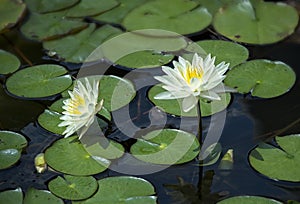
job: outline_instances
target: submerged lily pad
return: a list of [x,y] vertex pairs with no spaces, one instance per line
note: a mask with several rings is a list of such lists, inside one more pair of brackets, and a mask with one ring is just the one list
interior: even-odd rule
[[87,177],[81,177],[68,175],[64,175],[64,178],[60,176],[56,177],[56,178],[51,180],[48,185],[49,190],[55,195],[64,199],[74,200],[78,200],[85,199],[89,197],[95,193],[98,187],[98,183],[97,183],[96,179],[91,176]]
[[8,30],[16,24],[22,16],[26,8],[26,5],[20,0],[21,1],[5,0],[1,0],[0,15],[0,33],[4,32]]
[[[216,31],[229,38],[236,41],[254,44],[268,44],[277,42],[283,39],[293,33],[298,23],[298,19],[299,19],[297,11],[292,7],[283,3],[265,2],[261,0],[251,0],[249,1],[242,1],[238,3],[227,6],[218,10],[214,17],[213,25]],[[280,18],[274,19],[274,16],[280,16]]]
[[126,29],[131,31],[135,30],[144,29],[161,29],[175,32],[181,34],[189,34],[197,32],[202,30],[208,26],[212,22],[212,17],[205,7],[199,7],[199,4],[194,1],[173,0],[171,4],[169,0],[157,0],[155,1],[150,1],[140,6],[133,10],[124,18],[123,25]]
[[0,203],[11,204],[22,204],[23,200],[23,194],[21,188],[18,188],[14,190],[9,190],[1,192],[0,193]]
[[[197,117],[198,116],[196,107],[192,109],[188,112],[184,112],[182,108],[181,109],[183,99],[162,100],[154,99],[154,95],[155,96],[160,93],[165,91],[166,90],[162,88],[160,84],[154,86],[149,90],[148,95],[150,101],[154,103],[159,109],[161,109],[167,113],[179,116]],[[220,93],[221,100],[207,101],[203,99],[200,99],[201,111],[201,115],[204,116],[209,116],[221,111],[225,109],[229,105],[231,98],[231,97],[230,93],[222,93],[221,95]]]
[[25,195],[24,202],[22,203],[27,204],[36,204],[40,203],[47,204],[63,204],[64,202],[59,198],[58,198],[51,193],[51,192],[44,190],[40,190],[33,188],[29,188],[26,193]]
[[[43,47],[51,52],[57,53],[63,60],[69,62],[80,63],[85,62],[86,58],[99,46],[105,41],[114,36],[123,32],[119,29],[109,25],[105,25],[98,29],[97,30],[95,24],[91,24],[88,28],[76,34],[65,37],[60,39],[49,41],[43,43]],[[101,58],[99,56],[98,60]]]
[[154,187],[147,181],[141,178],[128,176],[120,176],[118,177],[110,177],[99,180],[98,183],[99,187],[97,193],[91,198],[84,201],[74,202],[74,203],[78,204],[97,203],[114,204],[133,203],[156,204],[156,196],[150,196],[155,194]]
[[72,84],[72,80],[70,75],[66,75],[68,71],[63,67],[59,65],[47,64],[42,65],[38,65],[26,68],[19,71],[15,73],[7,79],[6,84],[8,91],[13,94],[20,97],[35,98],[45,97],[54,95],[60,93],[66,89]]
[[281,149],[270,145],[265,143],[258,145],[255,149],[250,152],[249,158],[250,164],[260,173],[265,175],[270,178],[277,180],[283,180],[287,181],[300,182],[300,170],[299,172],[300,164],[300,154],[299,150],[300,144],[300,135],[298,134],[296,135],[290,135],[282,137],[276,137],[276,140]]
[[110,161],[106,159],[98,157],[94,159],[91,155],[88,154],[88,153],[80,142],[77,136],[72,137],[64,138],[57,141],[50,147],[46,150],[45,155],[45,159],[48,165],[52,168],[60,172],[73,175],[83,176],[96,174],[105,171],[110,164]]
[[[43,41],[44,40],[51,40],[80,30],[86,27],[87,27],[88,24],[78,20],[70,19],[66,18],[64,13],[60,12],[58,13],[41,14],[35,13],[31,13],[28,20],[23,24],[21,28],[21,32],[27,37],[33,40]],[[46,3],[49,4],[49,2]]]
[[59,124],[63,121],[59,118],[63,115],[59,113],[54,111],[48,110],[46,109],[38,118],[38,123],[45,129],[51,132],[56,134],[60,134],[60,135],[65,131],[66,127],[59,127],[58,124]]
[[140,160],[150,163],[171,165],[172,164],[179,164],[184,163],[190,161],[196,157],[199,153],[200,147],[199,143],[195,135],[182,131],[174,129],[162,129],[153,131],[143,136],[142,138],[138,139],[136,143],[132,145],[130,150],[133,155]]
[[64,1],[58,0],[52,0],[50,4],[48,0],[25,0],[27,6],[29,7],[30,11],[41,13],[45,13],[50,12],[61,10],[65,8],[67,8],[75,4],[81,0],[62,0]]
[[279,96],[285,93],[294,85],[296,78],[294,71],[287,65],[281,62],[276,61],[262,60],[253,60],[237,66],[230,70],[227,74],[227,76],[224,82],[228,86],[236,88],[238,92],[242,93],[246,93],[251,92],[252,95],[264,98],[270,98],[274,97]]
[[0,74],[7,74],[15,72],[19,67],[20,66],[20,62],[18,58],[14,55],[10,53],[3,50],[0,50]]
[[237,197],[233,197],[225,199],[219,202],[216,203],[218,204],[252,204],[282,204],[282,203],[273,199],[270,199],[258,196],[235,196]]

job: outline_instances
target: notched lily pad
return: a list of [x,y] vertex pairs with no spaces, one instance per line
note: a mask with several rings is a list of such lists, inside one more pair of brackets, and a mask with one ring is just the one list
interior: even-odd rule
[[0,74],[7,74],[15,72],[20,66],[20,62],[18,58],[14,55],[10,53],[3,50],[0,50]]
[[251,92],[252,95],[264,98],[270,98],[274,97],[279,96],[285,93],[295,84],[296,76],[292,68],[282,62],[265,60],[253,60],[237,66],[230,70],[227,74],[225,81],[224,81],[226,85],[237,89],[238,92],[242,93],[246,93]]
[[252,204],[282,204],[282,203],[276,200],[263,197],[257,196],[235,196],[237,197],[233,197],[225,199],[219,202],[216,203],[218,204]]

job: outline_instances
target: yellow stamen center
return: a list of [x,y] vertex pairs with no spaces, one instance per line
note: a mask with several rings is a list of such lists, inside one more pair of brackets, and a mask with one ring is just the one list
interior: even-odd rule
[[72,114],[76,114],[78,115],[82,113],[78,110],[79,105],[80,106],[84,106],[85,105],[85,101],[84,98],[77,94],[76,94],[74,98],[75,99],[71,99],[69,104],[68,105],[68,109],[67,111]]
[[191,79],[194,78],[196,78],[201,79],[203,75],[203,73],[202,69],[192,68],[194,67],[188,67],[186,70],[186,72],[184,76],[184,78],[188,83],[189,84],[191,83]]

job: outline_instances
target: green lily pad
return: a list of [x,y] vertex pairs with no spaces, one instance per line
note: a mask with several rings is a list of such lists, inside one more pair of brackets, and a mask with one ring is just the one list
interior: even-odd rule
[[156,196],[150,196],[155,194],[154,187],[147,181],[141,178],[128,176],[121,176],[119,177],[110,177],[103,179],[99,180],[98,183],[99,187],[97,193],[91,198],[84,201],[74,202],[74,204],[102,203],[109,204],[121,204],[125,203],[136,204],[140,203],[147,204],[156,204]]
[[31,11],[40,13],[44,13],[56,11],[61,10],[65,8],[67,8],[77,3],[80,0],[62,0],[64,1],[58,0],[52,0],[50,4],[48,0],[25,0],[26,4],[30,10]]
[[44,190],[40,190],[33,188],[29,188],[25,195],[24,204],[39,204],[43,203],[44,204],[63,204],[64,202],[59,198],[58,198],[51,193],[51,192]]
[[201,5],[208,9],[209,12],[214,15],[221,7],[226,7],[230,5],[239,3],[240,2],[244,0],[198,0],[198,1],[200,4]]
[[[277,42],[283,39],[293,33],[298,23],[299,16],[295,8],[283,3],[265,2],[261,0],[252,0],[248,1],[244,1],[219,9],[214,18],[213,25],[216,31],[225,36],[235,41],[243,42],[253,44],[268,44]],[[274,16],[281,16],[275,20],[274,21]]]
[[69,17],[80,17],[91,16],[99,14],[111,9],[119,4],[118,3],[118,2],[114,0],[106,1],[108,0],[81,0],[79,3],[67,10],[66,16]]
[[63,101],[67,99],[68,98],[62,98],[58,100],[57,99],[54,103],[53,102],[49,108],[49,110],[59,113],[61,113],[65,110],[62,108],[63,104],[64,106]]
[[80,142],[77,136],[72,137],[64,138],[57,141],[45,151],[45,159],[48,165],[52,168],[60,172],[73,175],[83,176],[96,174],[102,172],[108,168],[110,161],[106,159],[98,157],[93,157],[90,155],[88,153]]
[[222,152],[222,147],[220,143],[213,143],[213,144],[206,148],[203,154],[205,156],[204,160],[202,157],[199,157],[200,162],[199,165],[202,166],[208,166],[213,164],[217,162],[220,157],[220,156]]
[[54,111],[48,110],[46,109],[38,118],[38,123],[45,129],[51,132],[56,134],[60,134],[60,135],[65,131],[66,127],[59,127],[58,124],[59,124],[63,121],[59,118],[63,115]]
[[250,164],[259,172],[265,175],[270,178],[277,180],[283,180],[287,181],[300,182],[300,174],[299,170],[300,166],[300,154],[299,150],[300,142],[300,135],[298,134],[296,135],[291,135],[283,137],[275,137],[278,144],[282,149],[275,147],[265,143],[258,145],[255,149],[251,151],[249,158]]
[[168,63],[174,58],[174,55],[168,54],[159,53],[151,51],[138,51],[125,56],[120,59],[115,63],[117,64],[125,67],[132,68],[152,68],[159,67]]
[[265,197],[253,196],[235,196],[237,197],[233,197],[226,199],[225,199],[219,202],[216,203],[218,204],[252,204],[282,204],[282,203],[273,199],[263,198]]
[[[181,109],[182,103],[182,99],[162,100],[154,99],[154,95],[155,96],[160,93],[165,91],[161,86],[161,84],[159,84],[154,86],[150,89],[148,93],[148,97],[150,100],[152,102],[160,109],[166,112],[167,113],[179,116],[196,117],[198,116],[196,107],[195,107],[188,112],[184,112],[182,108]],[[222,93],[221,95],[220,93],[221,100],[207,101],[203,99],[200,99],[201,111],[201,116],[203,117],[212,115],[225,109],[229,105],[231,98],[231,97],[230,93]]]
[[60,176],[56,177],[56,178],[51,180],[48,185],[49,190],[55,195],[64,199],[73,200],[78,200],[85,199],[89,197],[95,193],[98,187],[98,183],[97,183],[96,179],[91,176],[87,177],[81,177],[68,175],[64,175],[64,178]]
[[195,135],[182,131],[174,129],[162,129],[153,131],[145,135],[140,139],[138,139],[136,143],[132,145],[130,150],[133,155],[140,160],[150,163],[159,164],[164,164],[168,165],[173,164],[179,164],[187,162],[193,160],[199,153],[200,146],[198,141]]
[[26,5],[21,1],[5,0],[1,0],[0,15],[0,33],[2,33],[8,30],[14,26],[19,20],[23,15],[24,12],[26,8]]
[[21,32],[27,37],[33,40],[42,41],[46,40],[50,40],[69,34],[76,32],[85,28],[88,24],[78,20],[70,19],[66,18],[64,13],[62,12],[58,12],[60,13],[51,13],[45,14],[31,13],[28,20],[23,24],[21,28]]
[[276,61],[262,60],[253,60],[237,66],[230,70],[227,74],[227,76],[224,82],[227,86],[236,88],[238,92],[242,93],[246,93],[251,92],[252,95],[264,98],[270,98],[274,97],[279,96],[285,93],[294,85],[296,78],[294,71],[287,65],[281,62]]
[[1,161],[0,165],[0,169],[5,169],[11,166],[16,163],[17,163],[21,156],[21,152],[19,150],[15,149],[3,149],[5,150],[0,150],[0,161]]
[[[43,47],[51,52],[56,53],[64,60],[68,62],[80,63],[85,62],[86,58],[99,46],[105,41],[114,36],[123,32],[116,28],[109,25],[105,25],[98,29],[97,30],[95,24],[91,24],[88,28],[76,34],[65,37],[60,39],[49,41],[43,43]],[[92,59],[95,60],[97,59]]]
[[0,203],[11,204],[22,204],[23,198],[23,196],[21,188],[18,188],[14,190],[9,190],[1,192],[0,193]]
[[189,34],[197,32],[202,30],[206,28],[211,23],[212,19],[211,15],[206,8],[202,7],[197,7],[200,5],[194,1],[175,0],[171,3],[167,0],[157,0],[155,1],[150,1],[136,8],[126,15],[122,24],[128,30],[151,29],[161,29],[175,32],[181,34]]
[[70,75],[66,75],[68,71],[63,67],[59,65],[47,64],[42,65],[38,65],[26,68],[19,71],[15,73],[7,79],[6,84],[8,91],[13,94],[20,97],[35,98],[45,97],[54,95],[60,93],[66,89],[72,84],[72,80]]
[[[210,53],[212,56],[216,56],[216,59],[215,64],[219,64],[223,61],[227,63],[230,63],[230,67],[233,67],[247,60],[249,53],[247,49],[243,46],[229,41],[217,40],[202,40],[204,41],[199,41],[195,44],[191,44],[191,45],[192,46],[185,49],[194,53],[192,54],[186,54],[185,53],[184,58],[190,61],[192,61],[193,56],[195,52],[199,53],[201,57],[206,57],[206,55]],[[199,45],[200,47],[197,46]]]
[[9,74],[15,72],[20,66],[20,62],[18,58],[14,55],[10,53],[3,50],[0,50],[0,63],[1,61],[0,70],[0,74]]
[[110,23],[120,24],[125,16],[132,10],[148,1],[146,0],[129,0],[131,1],[125,0],[119,0],[120,4],[116,7],[99,15],[91,17],[94,19],[98,21]]

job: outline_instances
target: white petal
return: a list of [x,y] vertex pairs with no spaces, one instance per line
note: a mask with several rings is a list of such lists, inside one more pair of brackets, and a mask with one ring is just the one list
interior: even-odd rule
[[184,112],[188,112],[189,111],[193,108],[194,108],[198,101],[198,98],[192,95],[190,95],[190,96],[183,99],[182,106]]
[[203,98],[205,98],[211,100],[221,100],[220,96],[214,92],[210,91],[212,92],[203,92],[199,95]]

